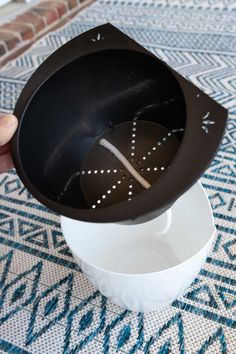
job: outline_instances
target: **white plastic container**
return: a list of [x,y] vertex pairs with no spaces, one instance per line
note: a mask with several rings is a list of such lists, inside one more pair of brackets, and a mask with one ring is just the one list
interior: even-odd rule
[[159,309],[171,303],[187,289],[197,275],[207,256],[215,234],[215,229],[212,211],[208,198],[199,181],[188,192],[181,196],[171,209],[172,213],[171,225],[166,233],[160,232],[165,222],[169,222],[170,216],[166,214],[154,220],[138,225],[103,224],[81,222],[64,217],[61,217],[62,232],[69,247],[74,257],[79,264],[83,272],[97,289],[114,303],[129,310],[141,312],[146,312]]

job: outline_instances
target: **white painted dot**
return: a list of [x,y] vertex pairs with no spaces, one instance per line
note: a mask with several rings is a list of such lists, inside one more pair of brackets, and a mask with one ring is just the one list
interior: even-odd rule
[[148,166],[147,171],[150,171],[150,168]]
[[152,150],[155,151],[156,149],[156,147],[153,147]]
[[161,169],[162,170],[166,169],[162,166]]
[[97,200],[97,204],[100,204],[101,202],[101,200]]
[[133,194],[132,191],[129,191],[128,194],[131,195]]
[[117,173],[117,170],[115,169],[112,171],[115,173]]
[[111,194],[111,190],[109,190],[108,189],[107,194]]
[[168,136],[171,136],[172,135],[170,131],[168,134]]
[[88,174],[91,174],[91,170],[88,170]]
[[132,128],[133,133],[135,130],[136,132],[136,128]]
[[94,174],[97,174],[98,171],[96,170],[94,170]]
[[133,125],[135,126],[137,124],[134,120]]
[[130,148],[133,150],[136,148],[133,146]]
[[157,167],[152,168],[155,170],[153,171],[157,171],[158,170]]
[[133,143],[131,144],[135,144],[135,140],[130,141]]
[[128,201],[131,201],[131,198],[128,198]]
[[121,184],[121,181],[120,180],[116,183]]
[[86,174],[85,173],[85,171],[82,171],[82,175]]
[[96,207],[96,205],[92,205],[92,209],[95,209]]
[[104,170],[101,170],[100,173],[103,174],[104,172]]
[[105,199],[106,197],[106,195],[102,195],[102,199]]
[[134,156],[135,155],[134,152],[131,152],[131,156]]
[[115,189],[116,189],[116,185],[113,185],[112,188]]
[[132,137],[135,138],[136,134],[132,134]]
[[166,137],[162,137],[164,138],[161,140],[166,141]]
[[160,146],[161,144],[161,142],[158,142],[157,145]]
[[142,159],[145,160],[146,160],[146,157],[144,155]]
[[147,155],[151,155],[151,154],[150,150],[148,153],[147,151]]
[[129,188],[132,189],[134,187],[131,185],[129,185]]
[[107,173],[110,173],[111,172],[109,168],[107,171]]

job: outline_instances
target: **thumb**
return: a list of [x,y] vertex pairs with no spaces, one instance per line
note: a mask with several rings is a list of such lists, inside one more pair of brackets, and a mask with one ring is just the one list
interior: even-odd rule
[[8,143],[11,139],[15,132],[17,128],[18,122],[17,118],[14,115],[10,114],[0,114],[0,146],[2,146]]

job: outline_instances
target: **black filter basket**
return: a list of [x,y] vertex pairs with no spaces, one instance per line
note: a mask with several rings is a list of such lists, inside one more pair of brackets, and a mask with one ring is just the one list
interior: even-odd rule
[[[91,30],[75,38],[54,52],[34,73],[23,90],[16,105],[14,113],[19,119],[19,126],[12,142],[12,153],[17,172],[28,190],[41,202],[56,212],[75,219],[93,222],[123,222],[130,220],[138,221],[160,215],[165,211],[189,188],[197,181],[214,156],[221,140],[227,120],[227,111],[201,91],[148,51],[110,24],[106,24]],[[142,186],[118,158],[100,143],[102,138],[113,144],[132,166],[152,187],[146,189]]]

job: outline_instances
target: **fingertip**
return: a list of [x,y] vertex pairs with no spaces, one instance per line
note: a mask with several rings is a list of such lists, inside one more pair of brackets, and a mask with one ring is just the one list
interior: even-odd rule
[[0,117],[0,146],[2,146],[6,144],[10,141],[16,130],[18,125],[18,121],[16,117],[15,116],[11,114],[7,114],[2,117]]
[[0,120],[0,125],[5,127],[7,128],[14,127],[16,130],[16,128],[18,124],[18,120],[15,115],[11,114],[3,114],[5,115],[1,115]]

